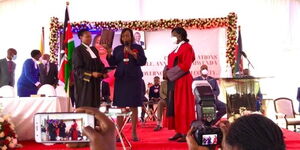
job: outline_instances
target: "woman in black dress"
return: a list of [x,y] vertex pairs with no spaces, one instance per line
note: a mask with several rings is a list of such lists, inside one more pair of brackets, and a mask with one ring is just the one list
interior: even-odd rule
[[[142,85],[143,79],[142,81],[143,74],[141,68],[141,66],[145,65],[147,59],[145,56],[143,48],[139,45],[135,44],[134,43],[133,31],[128,28],[122,30],[121,37],[120,41],[122,45],[117,46],[111,54],[111,50],[106,44],[102,44],[108,51],[107,59],[110,66],[116,66],[117,68],[115,74],[115,79],[114,96],[113,105],[121,108],[130,107],[132,114],[131,118],[132,120],[132,141],[138,141],[136,130],[137,123],[138,119],[138,111],[137,107],[142,106],[143,101],[142,100],[144,96],[142,94]],[[118,117],[118,123],[120,126],[123,118]]]

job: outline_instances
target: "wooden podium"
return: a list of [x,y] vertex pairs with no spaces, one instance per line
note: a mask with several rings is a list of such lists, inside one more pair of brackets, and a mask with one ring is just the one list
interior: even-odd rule
[[260,87],[259,86],[259,80],[260,78],[249,77],[247,78],[219,78],[221,89],[223,92],[226,98],[227,108],[227,116],[228,118],[235,115],[236,114],[240,114],[240,109],[244,109],[252,111],[256,111],[256,96],[259,91]]

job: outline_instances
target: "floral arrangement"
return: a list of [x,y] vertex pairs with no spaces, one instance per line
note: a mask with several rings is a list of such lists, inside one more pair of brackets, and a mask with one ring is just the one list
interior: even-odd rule
[[[106,21],[98,22],[93,22],[85,21],[75,22],[71,23],[72,29],[75,32],[83,28],[87,29],[98,30],[105,28],[113,30],[121,29],[126,28],[130,28],[134,30],[151,31],[170,29],[179,26],[189,29],[208,29],[221,27],[225,27],[227,28],[226,32],[227,36],[227,46],[226,55],[227,61],[233,69],[235,60],[234,53],[235,48],[236,44],[237,34],[237,15],[232,12],[227,17],[217,18],[209,18],[187,19],[171,19],[167,20],[163,19],[151,21],[120,21],[104,22]],[[52,17],[50,25],[50,43],[49,41],[51,57],[52,61],[57,61],[58,44],[59,32],[63,27],[63,23],[59,22],[57,17]]]
[[58,46],[59,42],[58,44],[59,34],[59,23],[58,18],[54,17],[51,18],[50,29],[50,40],[49,44],[50,48],[50,60],[54,62],[57,62],[58,49],[60,48]]
[[3,150],[11,149],[20,148],[23,146],[19,144],[18,145],[17,138],[17,134],[15,132],[14,128],[15,128],[13,124],[11,123],[10,118],[8,115],[3,116],[5,117],[0,117],[0,149]]

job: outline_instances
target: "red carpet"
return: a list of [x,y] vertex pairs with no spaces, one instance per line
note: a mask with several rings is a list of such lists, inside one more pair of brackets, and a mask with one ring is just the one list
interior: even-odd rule
[[[131,142],[133,146],[133,150],[187,150],[187,145],[186,143],[182,143],[172,142],[168,141],[168,137],[170,137],[174,135],[174,131],[170,131],[166,129],[161,130],[163,131],[157,132],[153,132],[153,127],[154,129],[155,124],[150,124],[148,123],[144,126],[139,126],[138,131],[140,139],[140,141],[138,142]],[[46,146],[42,144],[38,144],[33,141],[24,141],[20,143],[25,147],[21,149],[24,150],[72,150],[72,149],[64,147],[66,146],[62,144],[58,144],[51,146]],[[283,129],[284,134],[287,147],[287,150],[299,150],[300,148],[300,133],[297,133]],[[124,133],[128,136],[129,140],[131,138],[130,133],[130,127],[128,126],[124,129]],[[90,148],[80,148],[78,149],[74,149],[77,150],[87,150]],[[121,146],[122,145],[118,144],[118,150],[121,150]]]

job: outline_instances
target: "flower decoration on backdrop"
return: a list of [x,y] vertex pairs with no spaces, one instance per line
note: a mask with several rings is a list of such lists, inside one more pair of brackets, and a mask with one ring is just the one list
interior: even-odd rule
[[51,18],[50,29],[50,38],[49,36],[50,40],[49,42],[50,52],[50,60],[54,62],[57,62],[58,51],[59,47],[58,44],[59,46],[59,28],[60,24],[57,17],[53,17]]
[[[71,23],[73,32],[76,32],[83,28],[93,30],[100,30],[104,28],[112,30],[116,30],[126,28],[130,28],[134,30],[147,31],[154,31],[170,29],[179,26],[183,27],[187,29],[209,29],[213,28],[226,27],[227,41],[226,59],[233,69],[235,60],[234,53],[236,42],[237,36],[236,32],[237,26],[237,15],[234,13],[229,13],[228,17],[214,18],[209,18],[187,19],[171,19],[167,20],[163,19],[151,21],[118,21],[106,22],[104,21],[96,22],[83,21]],[[53,61],[57,61],[58,51],[58,43],[59,33],[63,28],[63,23],[59,22],[57,17],[52,17],[50,25],[50,43],[49,41],[51,57]]]

